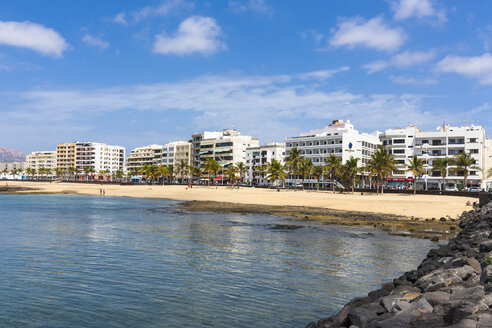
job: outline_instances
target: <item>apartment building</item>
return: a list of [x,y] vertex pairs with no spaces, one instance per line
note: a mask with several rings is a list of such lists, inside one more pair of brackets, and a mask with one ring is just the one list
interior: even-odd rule
[[76,165],[76,155],[75,157],[76,149],[76,143],[72,142],[74,143],[66,143],[58,144],[57,147],[56,151],[57,167],[61,169],[65,170],[71,167],[75,167]]
[[380,143],[378,131],[371,134],[365,133],[361,133],[353,128],[355,127],[349,121],[345,122],[341,120],[335,120],[330,124],[322,129],[309,132],[296,137],[289,137],[285,139],[286,151],[287,156],[292,148],[297,148],[301,151],[301,155],[308,159],[311,159],[314,165],[322,165],[327,157],[333,154],[342,158],[342,163],[344,163],[351,157],[360,158],[359,165],[362,167],[366,165],[377,147]]
[[25,168],[30,168],[38,170],[38,169],[42,168],[55,169],[57,166],[57,151],[36,151],[26,156],[26,163]]
[[132,150],[131,151],[128,157],[126,167],[127,170],[136,169],[143,167],[145,165],[162,165],[162,161],[164,146],[162,145],[152,144],[154,145],[150,145],[142,147],[138,147]]
[[[485,169],[484,171],[486,174],[490,172],[492,173],[492,139],[488,140],[486,140],[485,151]],[[492,190],[492,176],[488,176],[485,180],[485,188],[488,190]]]
[[258,170],[259,167],[266,167],[267,163],[271,162],[272,158],[278,161],[283,165],[285,162],[285,158],[286,152],[285,143],[272,142],[265,145],[254,147],[250,147],[246,149],[246,159],[245,164],[248,168],[247,174],[245,178],[245,182],[254,185],[263,185],[267,183],[265,178],[265,174]]
[[74,167],[81,171],[88,167],[92,167],[97,172],[104,170],[107,170],[112,173],[118,170],[123,170],[125,162],[125,148],[121,146],[114,146],[96,142],[74,142],[72,143],[68,143],[58,144],[56,153],[57,167],[63,169]]
[[191,165],[191,161],[192,143],[189,141],[177,141],[173,143],[175,148],[174,153],[174,162],[177,164],[182,162],[182,161],[186,163],[189,167]]
[[250,147],[255,147],[259,146],[259,140],[250,136],[241,135],[240,133],[232,129],[221,132],[203,132],[199,134],[194,134],[192,139],[193,163],[194,167],[202,167],[204,164],[207,158],[212,158],[218,162],[223,167],[224,167],[241,162],[246,163],[246,149]]
[[24,170],[25,168],[25,162],[0,162],[0,172],[9,172],[13,170]]
[[[398,170],[394,172],[388,182],[393,185],[405,181],[412,181],[416,178],[421,187],[428,189],[440,189],[442,184],[442,172],[433,169],[433,163],[437,158],[452,157],[464,152],[470,153],[475,160],[475,167],[486,168],[486,141],[484,127],[472,125],[457,127],[444,124],[435,131],[423,131],[414,126],[410,126],[404,129],[388,129],[380,137],[383,145],[391,151],[398,163]],[[426,164],[426,173],[420,177],[414,177],[412,173],[406,170],[408,161],[415,155],[424,160]],[[481,169],[470,169],[466,187],[485,187],[485,181]],[[450,166],[447,173],[446,182],[446,188],[455,188],[464,180],[463,173],[453,171],[454,166]]]

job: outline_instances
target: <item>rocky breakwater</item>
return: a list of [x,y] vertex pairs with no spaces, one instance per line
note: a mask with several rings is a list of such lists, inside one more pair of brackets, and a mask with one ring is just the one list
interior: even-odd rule
[[492,202],[480,208],[463,213],[460,218],[460,226],[463,230],[446,245],[430,250],[426,258],[416,270],[407,272],[390,283],[383,284],[380,289],[370,292],[367,296],[351,300],[337,315],[308,324],[306,328],[321,328],[342,327],[361,328],[365,327],[378,328],[411,327],[452,327],[475,328],[492,327],[492,267],[490,259],[492,255]]

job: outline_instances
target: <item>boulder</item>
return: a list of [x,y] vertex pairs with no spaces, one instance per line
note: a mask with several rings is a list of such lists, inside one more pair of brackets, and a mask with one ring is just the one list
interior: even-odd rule
[[482,270],[480,263],[474,258],[469,258],[466,260],[468,265],[472,267],[476,273],[481,274]]
[[482,253],[484,252],[488,252],[492,251],[492,240],[488,240],[480,243],[479,247],[479,251]]
[[372,321],[378,317],[376,313],[360,307],[354,307],[352,308],[351,308],[348,314],[348,320],[349,324],[355,325],[359,327],[367,327],[368,323]]
[[435,291],[433,292],[428,292],[423,294],[422,297],[429,302],[432,306],[436,306],[436,305],[448,302],[452,294],[440,291]]
[[419,288],[421,288],[424,292],[428,292],[435,291],[447,286],[452,285],[458,284],[462,282],[462,280],[453,270],[457,269],[438,269],[418,279],[415,284]]
[[491,265],[487,265],[483,270],[480,276],[480,282],[483,284],[487,284],[490,282],[492,274],[492,267]]

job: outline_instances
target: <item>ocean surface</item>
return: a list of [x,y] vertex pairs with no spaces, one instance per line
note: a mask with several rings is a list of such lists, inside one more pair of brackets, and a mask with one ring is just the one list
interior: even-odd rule
[[179,202],[167,200],[67,195],[0,195],[0,327],[270,327],[304,327],[308,322],[332,315],[353,297],[362,296],[406,271],[415,268],[434,244],[428,240],[388,235],[371,227],[352,227],[328,225],[318,222],[307,222],[272,216],[181,212],[177,206]]

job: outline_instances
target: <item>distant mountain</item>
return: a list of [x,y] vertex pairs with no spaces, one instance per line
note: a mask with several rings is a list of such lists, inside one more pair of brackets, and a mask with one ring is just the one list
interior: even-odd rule
[[5,147],[0,146],[0,162],[24,162],[26,157],[22,152],[12,149]]

